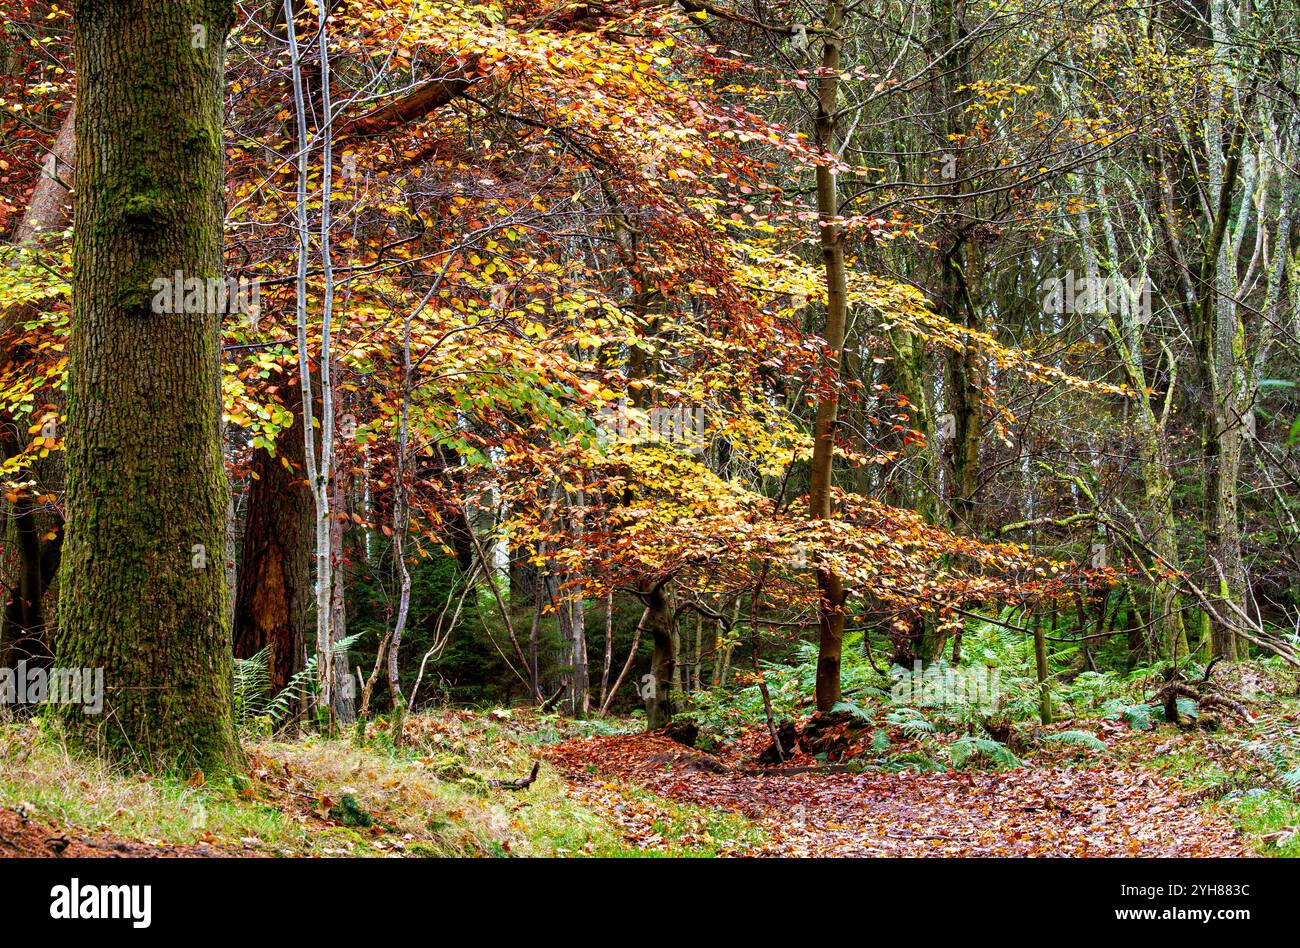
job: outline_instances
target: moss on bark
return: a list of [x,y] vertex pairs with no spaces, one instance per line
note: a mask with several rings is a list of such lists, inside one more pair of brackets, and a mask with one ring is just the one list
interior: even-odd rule
[[72,741],[157,770],[223,769],[238,761],[231,719],[231,636],[224,567],[226,487],[220,440],[220,313],[155,313],[150,306],[153,279],[221,276],[223,216],[222,94],[225,38],[234,15],[231,3],[190,0],[124,0],[112,3],[82,1],[74,14],[78,98],[72,331],[69,355],[68,528],[64,551],[57,657],[60,665],[105,669],[104,713],[93,717],[74,707],[65,715]]

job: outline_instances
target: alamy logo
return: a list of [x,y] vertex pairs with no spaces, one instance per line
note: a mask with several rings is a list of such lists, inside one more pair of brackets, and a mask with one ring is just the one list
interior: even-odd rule
[[240,314],[254,322],[260,312],[260,281],[241,278],[233,278],[185,276],[182,271],[177,270],[172,275],[156,278],[150,286],[154,293],[151,308],[154,313],[179,314]]
[[134,928],[141,929],[151,927],[152,886],[148,885],[82,885],[75,876],[68,885],[58,885],[51,888],[50,916],[54,919],[131,919]]
[[707,446],[705,409],[701,404],[691,408],[682,404],[656,407],[645,410],[632,407],[624,400],[620,400],[616,405],[604,408],[598,414],[598,441],[603,445],[615,441],[627,443],[662,443],[681,447],[692,453],[702,453]]
[[1133,315],[1144,325],[1152,315],[1152,288],[1149,280],[1125,279],[1117,275],[1076,277],[1075,272],[1066,270],[1063,278],[1052,277],[1043,282],[1042,311],[1050,315],[1073,314],[1087,314]]
[[656,681],[653,674],[647,674],[642,676],[640,686],[637,691],[643,701],[654,701],[656,694]]
[[99,714],[103,711],[104,689],[104,668],[87,668],[33,667],[23,660],[14,668],[0,668],[0,704],[21,705],[56,704],[81,706],[84,713]]
[[996,708],[1000,692],[999,669],[980,666],[954,668],[941,662],[935,662],[924,668],[918,659],[910,670],[895,668],[896,679],[891,689],[891,697],[897,703],[913,707],[941,707],[968,706],[990,711]]

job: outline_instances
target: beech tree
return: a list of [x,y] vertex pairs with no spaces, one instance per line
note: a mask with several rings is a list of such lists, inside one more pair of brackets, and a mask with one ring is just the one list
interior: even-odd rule
[[[231,639],[224,566],[227,485],[222,460],[220,381],[221,304],[208,290],[221,280],[223,235],[223,76],[225,39],[234,17],[229,0],[92,0],[76,6],[73,38],[78,68],[72,310],[68,381],[67,518],[56,660],[65,667],[103,667],[106,693],[102,719],[72,711],[69,719],[75,740],[100,746],[116,758],[184,769],[230,766],[238,753],[231,722]],[[185,290],[185,312],[163,312],[165,297]]]

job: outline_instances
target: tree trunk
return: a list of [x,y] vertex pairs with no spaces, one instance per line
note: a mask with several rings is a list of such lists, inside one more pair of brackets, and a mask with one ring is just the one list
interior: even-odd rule
[[612,638],[613,626],[614,594],[612,590],[606,596],[604,640],[604,656],[600,687],[600,695],[598,707],[603,709],[607,701],[609,686],[609,678],[612,661]]
[[231,713],[232,644],[222,556],[225,547],[226,481],[221,452],[220,307],[203,305],[204,312],[173,314],[156,312],[157,281],[176,277],[220,280],[222,271],[223,189],[222,93],[225,39],[233,19],[233,6],[223,0],[123,0],[78,4],[73,19],[78,88],[73,299],[69,357],[68,514],[57,660],[63,666],[104,669],[106,688],[103,716],[92,721],[75,708],[67,714],[69,736],[79,745],[98,744],[117,759],[178,771],[234,766],[238,758]]
[[348,725],[356,720],[356,688],[349,666],[347,649],[338,648],[337,644],[347,637],[346,604],[347,555],[345,545],[349,521],[345,516],[347,505],[347,480],[341,473],[337,473],[334,482],[332,504],[334,514],[331,524],[331,552],[335,577],[331,592],[331,634],[334,647],[332,651],[334,688],[331,695],[332,715],[337,724]]
[[939,512],[937,464],[934,422],[927,390],[926,351],[925,341],[916,335],[899,329],[890,329],[888,337],[893,355],[894,387],[910,404],[908,411],[912,427],[924,435],[925,442],[904,446],[910,465],[914,466],[912,476],[901,491],[910,494],[911,507],[929,523],[938,523]]
[[[947,433],[951,435],[943,450],[948,463],[950,524],[954,530],[971,533],[977,532],[975,496],[979,486],[979,451],[982,438],[983,411],[978,350],[971,344],[962,349],[948,352],[946,366],[946,413],[951,417]],[[982,329],[977,314],[969,299],[969,291],[961,261],[962,242],[957,242],[943,262],[941,313],[953,322],[977,330]]]
[[[573,671],[572,712],[575,716],[586,718],[590,709],[589,680],[590,676],[585,623],[584,599],[579,588],[568,607],[571,611],[570,627],[572,638],[571,658]],[[585,493],[579,490],[574,496],[570,510],[571,528],[575,545],[581,546],[585,525]]]
[[[816,168],[816,186],[820,237],[827,291],[827,314],[824,335],[828,361],[826,388],[818,397],[809,490],[810,519],[828,519],[831,515],[830,495],[838,411],[838,390],[847,315],[847,301],[843,229],[838,222],[839,210],[836,171],[824,163]],[[840,699],[840,673],[844,618],[842,610],[844,594],[841,578],[830,569],[820,568],[815,572],[820,595],[819,618],[819,650],[816,677],[816,708],[828,712]],[[824,21],[822,73],[818,81],[815,133],[818,150],[826,161],[839,161],[835,153],[844,4],[839,0],[828,0]]]
[[310,572],[314,506],[304,475],[304,444],[300,385],[286,386],[284,407],[294,414],[294,423],[278,435],[275,454],[259,449],[254,452],[234,614],[234,648],[236,657],[248,658],[269,646],[272,652],[268,668],[271,688],[277,693],[304,667],[307,636],[307,616],[312,599]]
[[648,613],[645,624],[652,636],[653,647],[651,663],[652,687],[641,691],[647,703],[648,730],[655,730],[672,722],[672,687],[676,658],[673,648],[673,616],[668,597],[662,586],[656,586],[647,596]]
[[1052,723],[1052,710],[1048,670],[1046,639],[1041,617],[1034,622],[1034,642],[1036,673],[1039,689],[1040,709],[1040,720],[1043,725],[1048,725]]
[[44,170],[32,193],[23,217],[15,233],[15,243],[22,244],[34,243],[45,231],[56,231],[66,226],[69,218],[70,205],[68,189],[74,184],[75,170],[74,161],[76,134],[76,103],[69,109],[51,150],[42,162]]

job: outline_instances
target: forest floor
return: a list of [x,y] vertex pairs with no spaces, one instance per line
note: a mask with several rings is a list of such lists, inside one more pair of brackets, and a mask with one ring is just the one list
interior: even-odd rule
[[[1285,743],[1300,734],[1297,705],[1277,701],[1252,723],[1214,732],[1163,725],[1139,731],[1107,719],[1076,720],[1047,728],[1025,725],[1008,743],[1019,755],[1013,767],[972,760],[960,768],[920,769],[898,764],[923,745],[934,756],[960,735],[891,736],[889,756],[854,742],[854,725],[833,718],[822,732],[845,751],[828,756],[803,749],[777,768],[759,761],[768,740],[765,730],[749,724],[695,750],[660,733],[644,734],[637,719],[581,722],[524,710],[448,710],[408,717],[399,747],[384,720],[372,726],[360,746],[353,737],[247,738],[244,773],[211,779],[200,773],[172,780],[118,772],[71,755],[35,721],[0,723],[0,855],[128,856],[633,856],[956,855],[1195,856],[1300,855],[1300,803],[1259,755],[1260,742]],[[526,777],[535,759],[544,762],[535,781],[515,791],[491,783]],[[1068,728],[1095,737],[1087,749],[1051,739]]]
[[553,750],[550,757],[573,781],[575,797],[620,824],[629,838],[649,848],[661,843],[644,813],[626,805],[622,790],[628,783],[649,789],[662,798],[706,807],[752,820],[761,833],[761,841],[729,851],[729,855],[830,856],[1244,856],[1252,851],[1225,813],[1197,806],[1175,781],[1139,768],[1091,767],[1020,767],[1001,771],[897,772],[803,772],[798,762],[787,768],[718,770],[719,761],[686,748],[665,737],[652,734],[575,740]]

